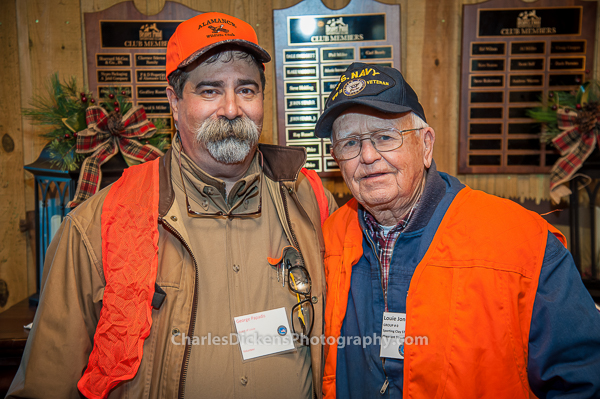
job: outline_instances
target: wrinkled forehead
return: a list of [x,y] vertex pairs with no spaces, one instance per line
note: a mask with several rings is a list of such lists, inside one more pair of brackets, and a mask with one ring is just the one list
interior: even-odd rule
[[409,119],[410,112],[397,114],[391,113],[385,113],[366,106],[355,106],[346,110],[337,117],[332,126],[332,140],[340,139],[350,135],[363,133],[388,128],[405,129]]

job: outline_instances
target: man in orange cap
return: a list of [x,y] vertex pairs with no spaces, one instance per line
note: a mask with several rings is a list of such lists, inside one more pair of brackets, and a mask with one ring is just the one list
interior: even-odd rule
[[80,393],[89,398],[149,397],[154,398],[244,398],[284,396],[291,398],[321,397],[321,339],[323,327],[324,286],[321,223],[337,206],[316,175],[301,169],[307,157],[303,149],[258,144],[263,122],[264,63],[271,61],[268,53],[258,45],[256,34],[248,23],[221,13],[205,13],[181,23],[167,45],[168,95],[178,133],[165,157],[128,169],[118,182],[89,199],[68,215],[48,249],[41,300],[20,368],[7,397],[79,398]]

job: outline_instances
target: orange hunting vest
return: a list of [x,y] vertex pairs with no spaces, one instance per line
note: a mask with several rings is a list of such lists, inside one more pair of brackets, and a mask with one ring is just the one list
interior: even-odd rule
[[[566,245],[565,237],[538,215],[525,209],[511,201],[492,196],[466,187],[457,194],[446,213],[428,250],[414,272],[408,292],[403,392],[403,398],[504,398],[511,399],[535,397],[530,389],[527,376],[528,343],[532,312],[549,229]],[[359,225],[356,200],[352,200],[329,217],[323,228],[326,249],[325,272],[327,287],[325,318],[325,336],[338,338],[346,312],[352,269],[362,256],[362,232]],[[336,398],[337,345],[325,347],[323,392],[325,398]],[[427,344],[417,344],[417,337],[427,337]],[[409,336],[415,344],[409,345]]]

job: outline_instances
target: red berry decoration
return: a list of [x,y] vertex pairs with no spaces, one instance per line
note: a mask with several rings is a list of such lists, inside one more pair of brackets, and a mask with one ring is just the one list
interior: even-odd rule
[[121,112],[120,111],[120,108],[119,107],[115,107],[114,111],[117,113]]
[[90,101],[92,104],[95,103],[95,99],[93,98],[91,98]]
[[585,71],[586,74],[589,74],[590,72],[589,68],[588,70],[587,68]]
[[110,99],[113,99],[115,97],[114,94],[110,93],[109,96]]
[[554,111],[556,111],[558,107],[556,106],[558,105],[554,105],[550,108]]
[[581,104],[576,104],[576,109],[579,110],[582,108]]
[[81,98],[82,97],[86,96],[86,93],[82,92],[80,94]]
[[73,136],[75,139],[78,135],[78,133],[76,132],[75,133],[74,131]]
[[125,91],[121,91],[121,95],[125,96],[126,94],[126,92]]
[[565,108],[564,112],[565,111],[567,113],[571,112],[570,111],[570,109],[569,108]]
[[81,100],[84,104],[85,103],[87,102],[87,97],[82,97]]
[[576,83],[580,83],[581,81],[581,79],[580,78],[576,78],[575,81]]
[[115,107],[119,105],[119,102],[117,101],[116,100],[113,104]]
[[550,98],[553,98],[554,96],[554,92],[550,92],[549,95]]
[[145,144],[149,144],[149,141],[147,140],[145,140]]
[[68,133],[64,135],[64,137],[66,140],[70,139],[70,135]]

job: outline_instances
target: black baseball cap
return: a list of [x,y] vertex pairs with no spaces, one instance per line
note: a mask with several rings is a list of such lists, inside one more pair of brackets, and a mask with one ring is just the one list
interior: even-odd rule
[[425,114],[416,93],[405,80],[400,72],[396,69],[377,65],[361,63],[356,62],[351,64],[340,78],[336,87],[330,94],[327,100],[324,111],[317,122],[315,129],[315,136],[322,138],[327,138],[331,137],[332,126],[336,118],[347,109],[355,105],[364,105],[385,113],[402,113],[412,111],[426,122]]

